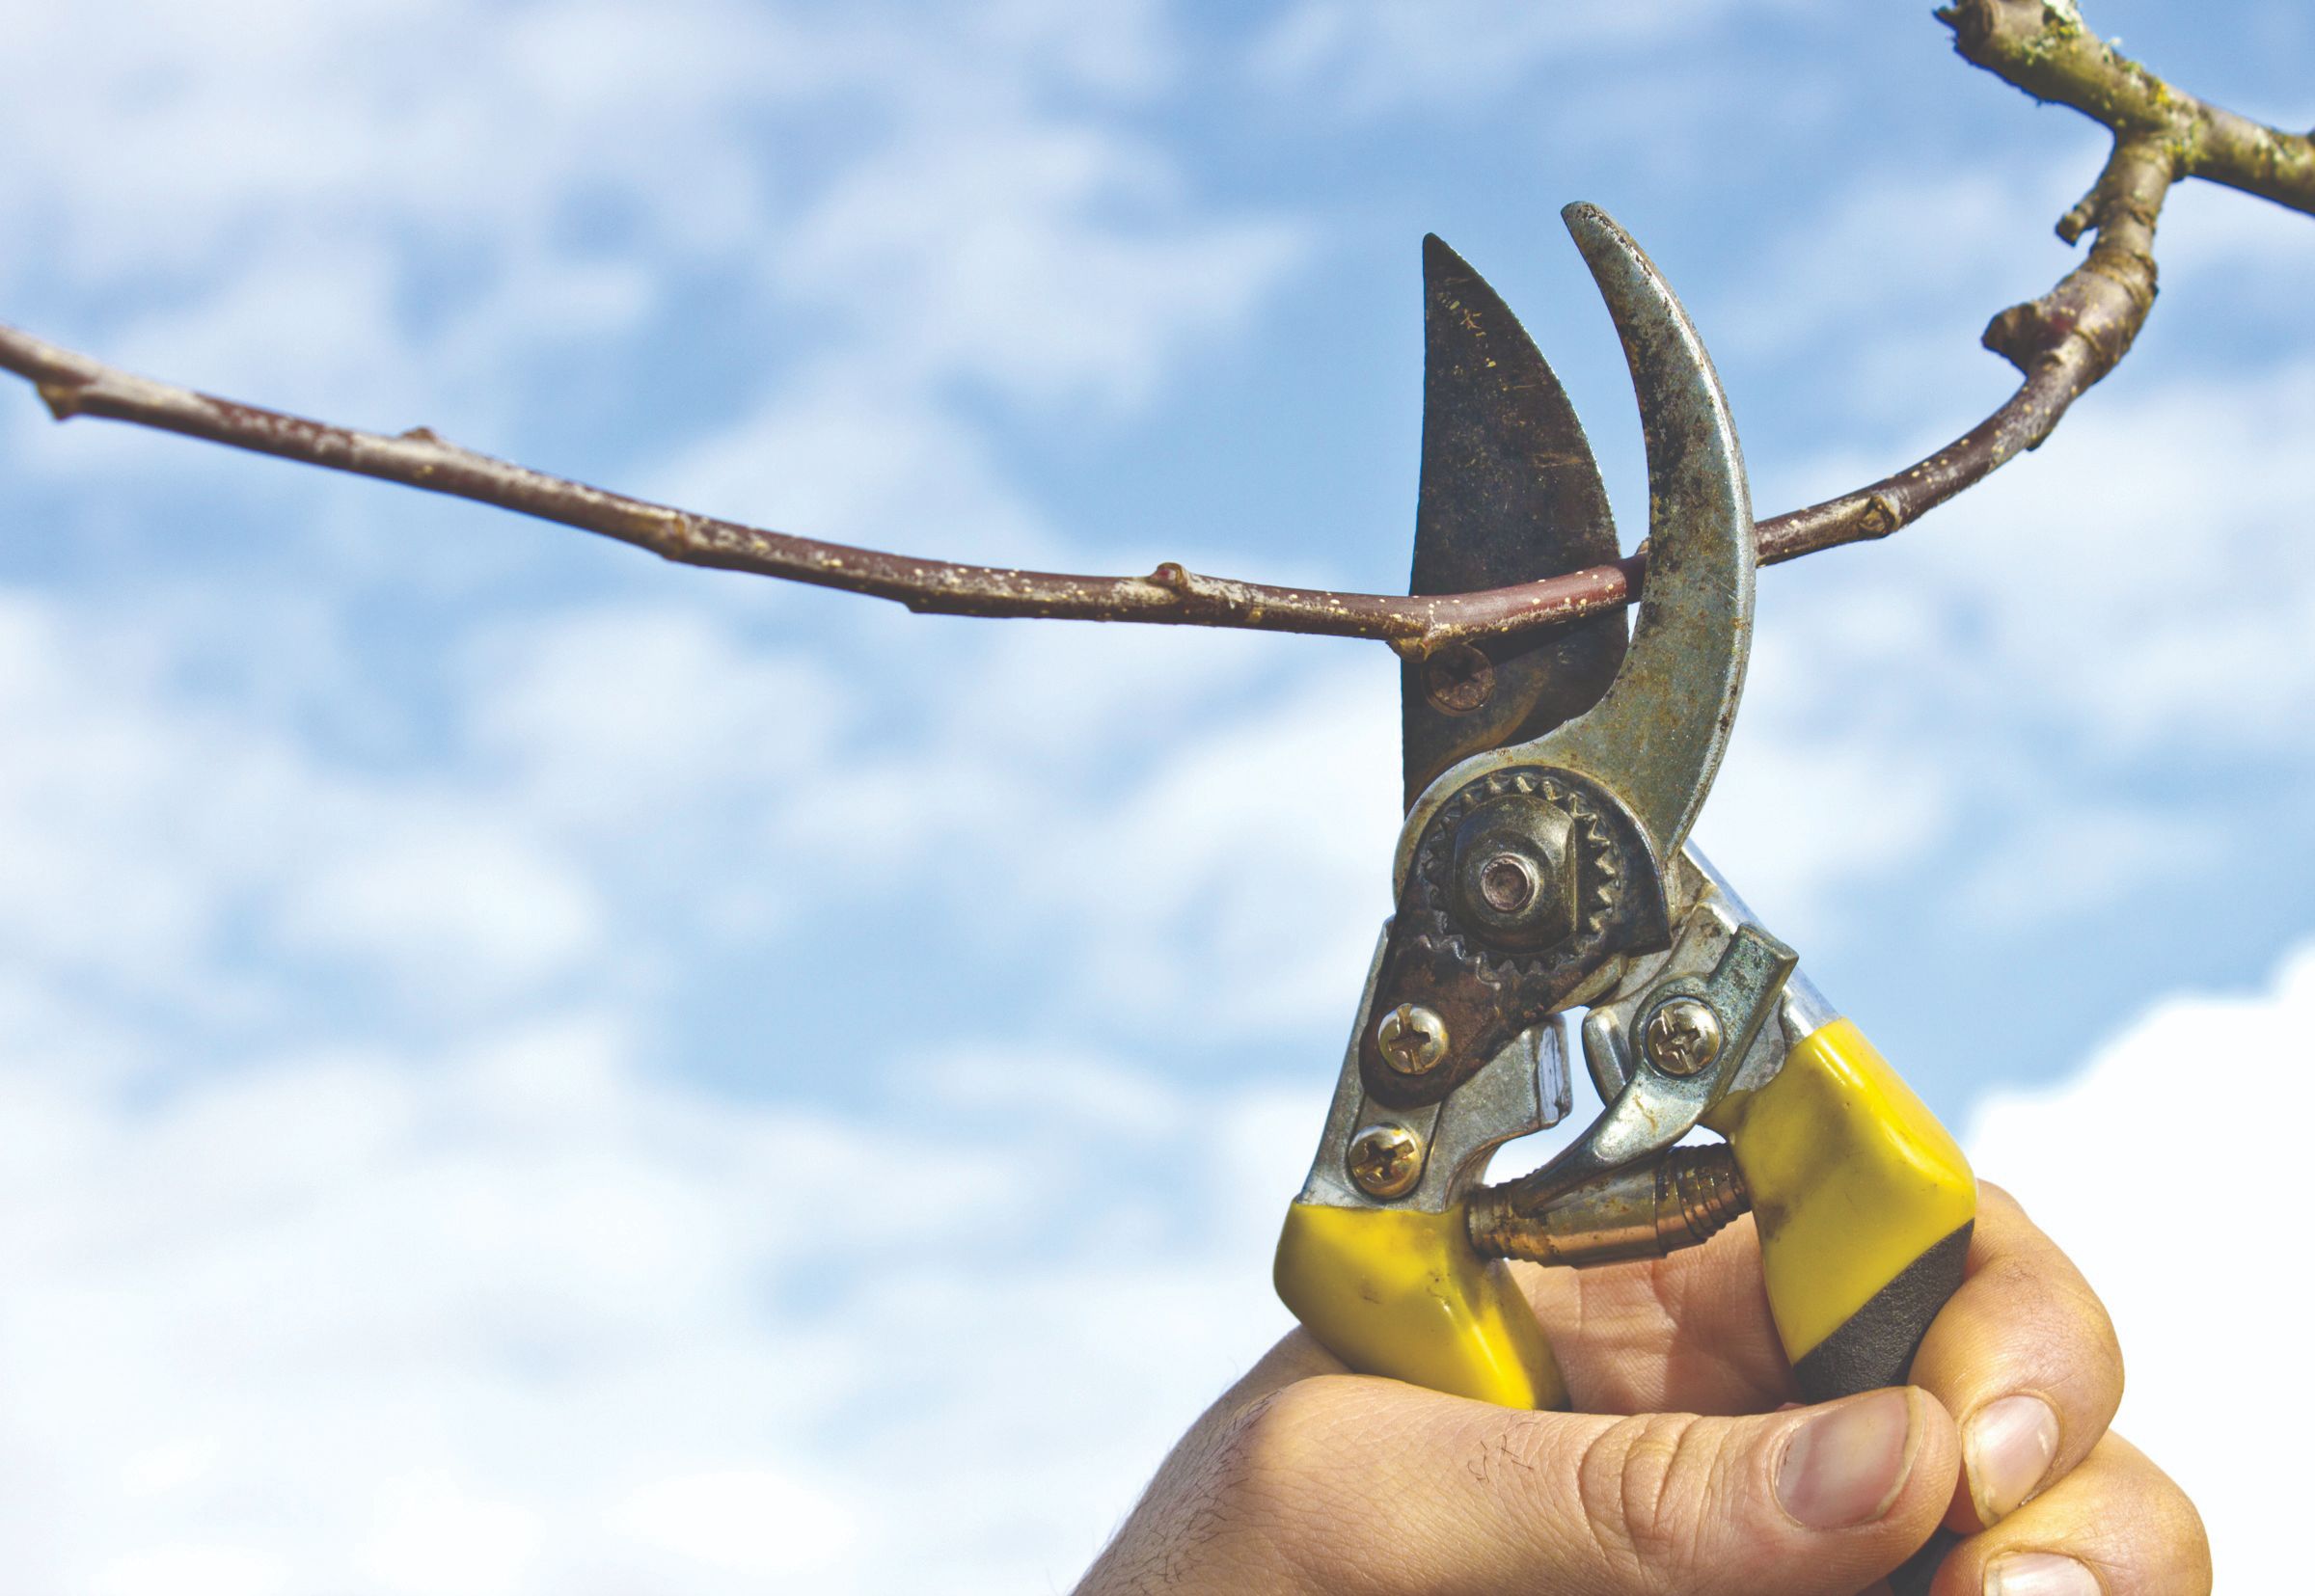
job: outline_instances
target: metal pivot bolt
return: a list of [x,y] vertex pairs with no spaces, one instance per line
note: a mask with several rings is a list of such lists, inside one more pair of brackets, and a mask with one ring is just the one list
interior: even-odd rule
[[1483,901],[1499,914],[1515,914],[1532,903],[1539,886],[1539,872],[1532,861],[1517,853],[1506,852],[1484,859],[1478,872],[1477,888]]
[[1401,1074],[1419,1075],[1428,1072],[1444,1058],[1451,1039],[1444,1019],[1430,1009],[1410,1003],[1402,1003],[1384,1014],[1376,1028],[1376,1044],[1388,1067]]
[[1577,847],[1569,812],[1532,793],[1513,792],[1480,802],[1455,827],[1453,871],[1455,908],[1466,927],[1494,946],[1538,950],[1566,941],[1577,931]]
[[1418,1136],[1406,1127],[1380,1123],[1359,1130],[1348,1146],[1347,1161],[1348,1172],[1361,1190],[1375,1198],[1392,1199],[1407,1195],[1419,1181],[1423,1164],[1423,1146]]
[[1658,1007],[1648,1021],[1642,1041],[1648,1063],[1666,1073],[1681,1077],[1693,1076],[1710,1066],[1721,1052],[1725,1036],[1719,1016],[1709,1005],[1696,998],[1683,996],[1670,999]]

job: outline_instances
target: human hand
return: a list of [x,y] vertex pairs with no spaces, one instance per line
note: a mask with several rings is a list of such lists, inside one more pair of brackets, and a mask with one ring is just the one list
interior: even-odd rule
[[1943,1521],[1964,1535],[1932,1586],[1933,1596],[2193,1596],[2210,1591],[2209,1552],[2198,1516],[2175,1484],[2107,1427],[2121,1397],[2122,1366],[2111,1321],[2086,1282],[2004,1193],[1985,1185],[1964,1283],[1934,1322],[1911,1370],[1916,1385],[1801,1408],[1768,1312],[1749,1217],[1708,1244],[1654,1262],[1583,1271],[1517,1269],[1564,1367],[1577,1414],[1517,1412],[1353,1374],[1299,1331],[1288,1336],[1189,1429],[1077,1593],[1352,1591],[1362,1596],[1583,1592],[1583,1596],[1853,1596],[1892,1573]]

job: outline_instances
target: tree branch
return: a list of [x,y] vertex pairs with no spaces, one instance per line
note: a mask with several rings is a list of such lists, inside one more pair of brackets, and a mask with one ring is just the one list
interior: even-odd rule
[[[1639,596],[1647,554],[1543,582],[1452,596],[1373,595],[1273,586],[1198,575],[1169,561],[1143,578],[1080,576],[961,564],[828,543],[698,515],[550,475],[454,446],[422,427],[395,436],[368,433],[255,407],[134,375],[1,325],[0,366],[32,380],[54,418],[102,417],[467,499],[615,538],[681,563],[749,572],[890,599],[919,612],[1199,625],[1376,638],[1417,657],[1449,642],[1512,634],[1631,603]],[[1757,523],[1758,555],[1765,564],[1893,533],[2045,439],[2076,398],[2105,375],[2131,346],[2156,296],[2153,230],[2170,184],[2197,176],[2315,215],[2315,137],[2283,133],[2177,92],[2090,34],[2072,0],[1961,0],[1937,14],[1952,29],[1959,54],[2040,99],[2069,104],[2113,130],[2115,145],[2094,186],[2057,226],[2066,242],[2096,233],[2086,258],[2043,297],[1997,314],[1982,340],[2024,373],[2020,388],[1996,413],[1938,452],[1858,491]]]
[[1205,625],[1375,638],[1424,647],[1443,638],[1514,630],[1623,603],[1635,561],[1539,583],[1463,595],[1413,598],[1282,587],[1203,576],[1169,562],[1144,577],[1094,577],[960,564],[818,541],[697,514],[577,483],[464,448],[422,427],[393,436],[360,431],[248,405],[135,375],[0,324],[0,366],[30,379],[56,419],[92,415],[475,500],[608,536],[682,563],[754,573],[893,600],[920,612]]
[[1936,14],[1953,31],[1956,53],[2041,100],[2068,104],[2111,128],[2115,144],[2090,191],[2056,225],[2066,243],[2096,233],[2086,258],[2043,297],[2001,311],[1986,328],[1982,343],[2019,367],[2025,381],[1990,418],[1935,454],[1853,494],[1758,524],[1760,559],[1773,562],[1842,544],[1888,536],[2045,440],[2079,395],[2105,376],[2131,347],[2156,297],[2155,227],[2171,183],[2184,176],[2200,176],[2315,215],[2315,136],[2283,133],[2178,92],[2089,32],[2073,0],[1961,0]]

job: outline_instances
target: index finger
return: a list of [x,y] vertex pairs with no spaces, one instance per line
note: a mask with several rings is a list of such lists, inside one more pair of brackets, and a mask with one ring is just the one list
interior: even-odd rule
[[1981,1181],[1979,1211],[1962,1285],[1936,1318],[1916,1358],[1911,1377],[1944,1403],[1961,1426],[1965,1474],[1947,1523],[1967,1533],[1996,1523],[2065,1475],[2089,1453],[2110,1425],[2123,1392],[2123,1365],[2112,1325],[2101,1301],[2067,1257],[2002,1188]]

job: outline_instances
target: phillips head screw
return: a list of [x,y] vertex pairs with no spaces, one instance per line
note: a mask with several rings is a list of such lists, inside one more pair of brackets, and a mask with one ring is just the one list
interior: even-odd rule
[[1377,1024],[1375,1041],[1386,1064],[1399,1074],[1421,1075],[1432,1069],[1445,1056],[1451,1040],[1444,1018],[1426,1007],[1403,1002],[1386,1013]]
[[1697,998],[1682,996],[1664,1001],[1649,1017],[1644,1032],[1643,1048],[1649,1063],[1665,1073],[1683,1078],[1693,1076],[1710,1066],[1719,1055],[1725,1039],[1719,1015],[1706,1004]]
[[1379,1123],[1367,1126],[1354,1136],[1348,1150],[1347,1165],[1353,1181],[1369,1196],[1392,1200],[1409,1193],[1419,1181],[1423,1164],[1423,1145],[1413,1131],[1396,1124]]

